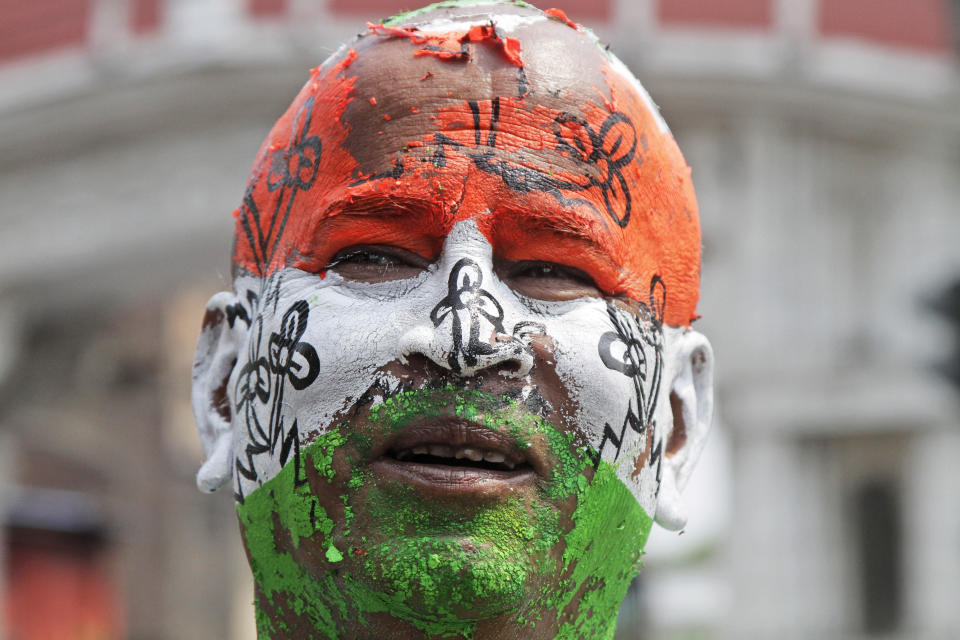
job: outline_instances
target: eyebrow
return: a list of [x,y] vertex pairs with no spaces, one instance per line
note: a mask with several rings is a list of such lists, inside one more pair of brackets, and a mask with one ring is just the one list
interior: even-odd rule
[[449,229],[445,228],[449,224],[443,211],[438,207],[436,202],[413,197],[400,197],[377,193],[369,194],[352,195],[349,199],[335,203],[319,216],[312,225],[314,233],[322,232],[324,227],[336,226],[341,222],[356,220],[362,224],[375,224],[376,220],[394,221],[401,217],[408,219],[411,225],[416,225],[421,231],[433,236],[445,236]]
[[331,218],[342,216],[371,217],[390,217],[414,215],[418,216],[439,214],[440,212],[433,202],[417,198],[408,198],[376,194],[353,195],[348,200],[337,203],[328,209],[322,217],[321,223]]
[[310,217],[303,227],[301,235],[301,253],[304,257],[304,268],[322,269],[336,252],[348,246],[359,244],[396,244],[432,260],[439,252],[450,225],[448,217],[435,202],[414,198],[375,193],[351,194],[334,202],[324,210]]
[[619,243],[613,234],[607,221],[600,216],[590,215],[576,209],[566,208],[547,207],[534,211],[511,208],[503,210],[496,218],[492,226],[498,231],[506,231],[505,227],[524,234],[545,234],[566,239],[582,245],[587,251],[609,254],[615,251]]
[[[494,245],[495,251],[502,248],[503,242],[497,242],[497,238],[509,238],[509,245],[514,249],[551,239],[561,240],[566,252],[554,261],[579,267],[578,255],[588,259],[593,265],[601,264],[611,270],[619,270],[617,256],[621,248],[622,241],[604,218],[581,208],[565,207],[551,198],[540,207],[525,207],[506,203],[489,213],[489,222],[485,224],[485,214],[476,214],[472,216]],[[353,220],[362,225],[376,225],[377,220],[397,224],[397,218],[403,218],[405,226],[421,235],[442,242],[456,222],[466,218],[443,210],[435,200],[374,193],[366,193],[356,195],[329,208],[313,226],[314,233],[325,234],[325,228],[332,230],[342,224],[350,225]]]

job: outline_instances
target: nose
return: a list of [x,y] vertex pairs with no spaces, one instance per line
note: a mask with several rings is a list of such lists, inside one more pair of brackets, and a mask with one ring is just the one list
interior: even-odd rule
[[493,371],[512,377],[525,377],[533,367],[533,354],[521,336],[508,333],[505,324],[504,308],[497,294],[493,273],[471,257],[461,257],[451,267],[446,279],[445,292],[430,310],[428,318],[404,334],[402,352],[404,356],[418,354],[425,356],[440,366],[465,377]]

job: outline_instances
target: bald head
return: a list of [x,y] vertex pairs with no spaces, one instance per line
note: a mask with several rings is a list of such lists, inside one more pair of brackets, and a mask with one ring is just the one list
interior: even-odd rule
[[536,9],[505,4],[434,9],[414,16],[397,25],[375,26],[353,46],[359,56],[349,71],[357,74],[356,95],[376,97],[375,105],[367,99],[354,100],[348,107],[344,118],[354,129],[348,143],[362,167],[383,169],[383,158],[369,149],[369,139],[382,130],[385,137],[405,140],[437,128],[429,116],[473,102],[482,103],[498,98],[522,100],[527,108],[541,106],[556,112],[578,112],[586,96],[583,91],[590,91],[592,99],[601,99],[592,87],[601,88],[610,99],[601,68],[607,61],[602,51],[588,35],[550,18]]
[[428,260],[434,260],[454,223],[471,218],[503,258],[558,262],[585,271],[604,292],[647,301],[658,287],[667,291],[666,323],[685,327],[695,315],[699,283],[699,231],[696,203],[685,162],[647,95],[622,64],[599,47],[591,35],[570,22],[528,6],[509,3],[443,3],[375,25],[317,69],[263,144],[238,219],[235,264],[261,276],[287,265],[321,273],[339,249],[362,242],[398,245]]

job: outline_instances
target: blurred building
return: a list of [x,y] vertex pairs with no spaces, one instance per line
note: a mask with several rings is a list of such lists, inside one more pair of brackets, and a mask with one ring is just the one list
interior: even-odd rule
[[[960,275],[960,82],[957,71],[958,3],[941,0],[557,0],[572,18],[590,25],[638,75],[661,105],[694,171],[705,233],[700,329],[714,341],[718,366],[718,431],[690,488],[692,520],[684,536],[653,535],[643,576],[628,597],[617,638],[847,638],[946,639],[960,637],[960,405],[932,365],[949,357],[949,328],[926,305]],[[391,15],[407,4],[391,0],[34,0],[0,2],[0,518],[3,618],[9,638],[241,639],[251,635],[251,594],[229,495],[201,496],[191,479],[201,459],[189,409],[189,366],[205,299],[229,283],[230,212],[237,207],[254,152],[313,67],[369,20]]]

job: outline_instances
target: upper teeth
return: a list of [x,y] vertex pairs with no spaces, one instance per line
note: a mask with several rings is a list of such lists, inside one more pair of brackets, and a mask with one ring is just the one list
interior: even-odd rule
[[458,459],[466,459],[477,462],[483,460],[493,463],[501,463],[510,469],[515,468],[515,463],[507,460],[505,455],[501,452],[468,447],[453,447],[449,445],[437,444],[419,445],[409,449],[401,450],[396,453],[396,459],[403,460],[413,455],[431,455],[437,457],[442,457]]

